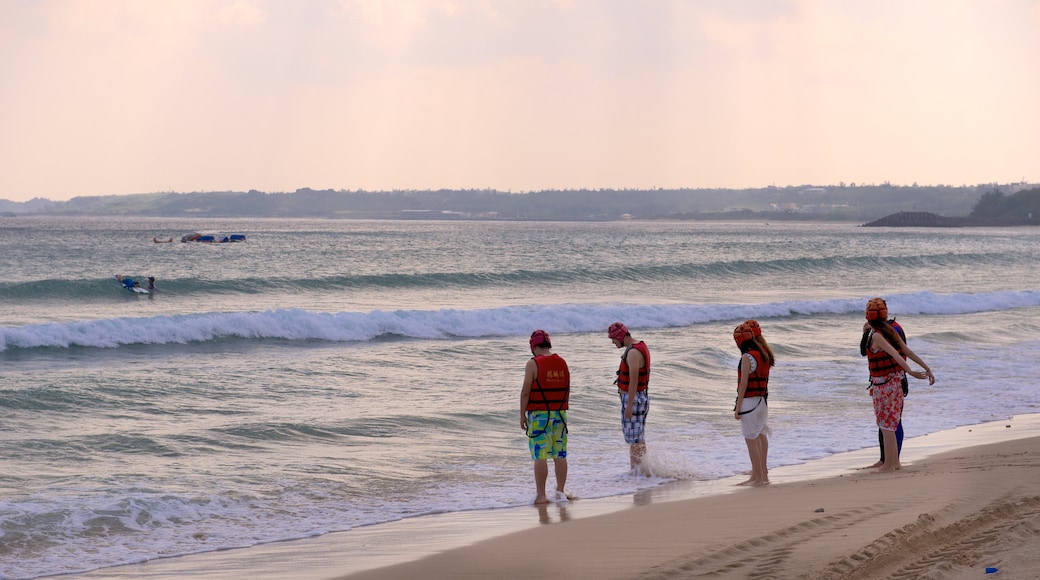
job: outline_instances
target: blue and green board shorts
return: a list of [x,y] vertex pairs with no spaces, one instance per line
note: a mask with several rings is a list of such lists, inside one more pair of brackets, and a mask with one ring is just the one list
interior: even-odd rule
[[565,459],[567,454],[567,446],[566,411],[527,411],[528,435],[529,449],[533,460],[545,460],[549,458],[558,458]]

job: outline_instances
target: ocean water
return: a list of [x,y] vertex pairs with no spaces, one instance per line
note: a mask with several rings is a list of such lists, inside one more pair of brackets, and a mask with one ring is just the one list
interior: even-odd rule
[[[1040,411],[1040,231],[1033,229],[868,229],[846,224],[684,223],[557,223],[0,217],[0,578],[6,580],[88,572],[129,563],[318,536],[427,514],[522,506],[533,498],[531,466],[519,420],[519,393],[531,330],[545,328],[572,370],[568,490],[582,498],[618,496],[680,480],[719,480],[749,469],[746,448],[732,414],[738,356],[731,329],[745,318],[758,318],[779,359],[770,381],[770,466],[794,465],[877,444],[864,361],[857,352],[865,300],[880,294],[907,331],[910,346],[933,367],[939,382],[912,381],[903,419],[908,437]],[[612,321],[623,320],[654,355],[647,437],[653,478],[629,474],[614,380],[619,354],[604,332]],[[246,234],[247,242],[231,244],[152,243],[195,231]],[[158,293],[134,296],[116,285],[114,274],[157,278]]]

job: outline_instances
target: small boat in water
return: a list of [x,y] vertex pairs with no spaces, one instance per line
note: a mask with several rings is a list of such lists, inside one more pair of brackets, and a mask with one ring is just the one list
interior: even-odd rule
[[185,235],[181,238],[181,242],[221,243],[242,242],[246,241],[246,236],[242,234],[218,235],[193,233]]

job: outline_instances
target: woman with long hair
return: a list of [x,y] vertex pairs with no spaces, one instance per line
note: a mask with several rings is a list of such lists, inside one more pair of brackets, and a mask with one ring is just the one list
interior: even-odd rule
[[741,352],[741,358],[738,367],[738,383],[737,396],[734,409],[734,418],[741,422],[741,430],[746,442],[752,467],[749,479],[739,484],[757,486],[769,484],[767,461],[768,441],[771,431],[768,425],[768,382],[770,369],[775,363],[775,357],[771,348],[763,336],[760,325],[754,320],[747,320],[735,328],[733,336],[736,343]]
[[[874,297],[867,302],[864,316],[871,328],[868,340],[867,354],[871,383],[871,393],[876,420],[883,438],[884,461],[876,472],[883,473],[901,469],[897,448],[896,431],[902,416],[903,398],[902,382],[906,375],[919,379],[928,379],[930,385],[935,383],[935,377],[928,365],[908,347],[888,320],[887,304],[881,297]],[[906,359],[914,360],[924,371],[914,371]]]

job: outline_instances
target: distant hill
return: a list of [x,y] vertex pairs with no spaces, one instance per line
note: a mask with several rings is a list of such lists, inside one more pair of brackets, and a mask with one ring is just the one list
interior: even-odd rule
[[16,202],[0,199],[0,214],[9,215],[14,215],[20,213],[38,213],[46,211],[50,207],[57,203],[43,198],[35,198],[26,202]]
[[1002,193],[1022,186],[896,186],[885,183],[880,185],[794,186],[734,190],[724,189],[571,189],[516,193],[493,190],[430,190],[356,191],[299,189],[293,192],[278,193],[225,191],[221,192],[159,193],[79,197],[63,202],[43,200],[21,203],[0,201],[0,212],[11,214],[147,216],[160,217],[274,217],[388,219],[430,219],[602,221],[628,219],[717,220],[817,220],[866,222],[899,212],[927,212],[947,216],[965,216],[973,210],[1007,204],[1018,208],[1018,194],[1004,198]]
[[947,217],[927,212],[898,212],[864,224],[867,227],[991,227],[1040,225],[1040,188],[1017,192],[1007,197],[1001,191],[991,191],[982,195],[970,215],[962,217]]

